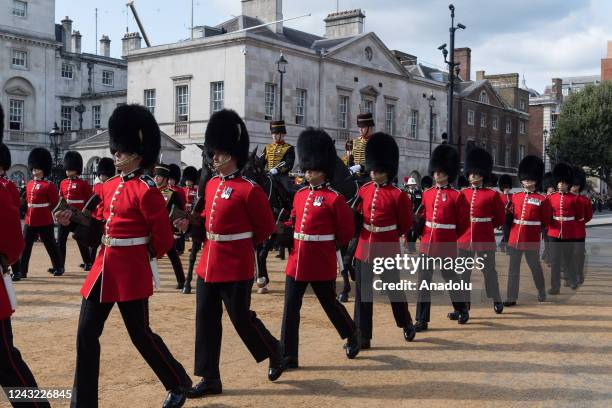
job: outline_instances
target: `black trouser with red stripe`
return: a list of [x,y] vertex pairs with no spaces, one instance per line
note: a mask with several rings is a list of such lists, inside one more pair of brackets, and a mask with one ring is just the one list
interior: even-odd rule
[[[22,358],[18,349],[14,347],[11,320],[8,318],[4,320],[0,320],[0,386],[5,387],[31,387],[35,388],[38,387],[34,377],[28,366]],[[50,407],[49,402],[34,402],[12,403],[13,407]]]
[[[100,347],[99,338],[102,334],[105,322],[115,303],[100,303],[100,295],[101,279],[98,280],[88,298],[83,298],[81,308],[77,333],[77,356],[76,369],[71,407],[81,407],[94,408],[98,406],[98,385],[100,362]],[[149,318],[148,299],[137,300],[117,303],[126,327],[133,343],[167,390],[171,390],[181,386],[191,386],[191,381],[184,368],[172,355],[160,337],[152,331],[149,325]]]
[[45,226],[41,226],[33,227],[27,224],[25,224],[23,232],[25,243],[25,247],[22,254],[21,259],[20,271],[22,276],[27,276],[28,272],[29,262],[33,245],[37,236],[39,236],[44,245],[47,252],[52,262],[53,268],[61,268],[61,261],[54,234],[54,225],[50,224]]
[[250,310],[251,295],[253,280],[215,283],[206,282],[198,276],[196,292],[196,328],[195,351],[195,374],[209,380],[220,379],[219,363],[221,351],[222,329],[222,305],[224,304],[230,319],[240,337],[256,361],[260,362],[270,357],[274,358],[278,357],[279,347],[279,342],[268,330],[254,311]]
[[300,312],[304,295],[309,284],[311,286],[325,312],[337,331],[341,338],[345,339],[354,335],[357,329],[355,323],[348,313],[345,307],[336,299],[335,280],[325,281],[297,281],[292,277],[286,275],[285,288],[285,297],[284,310],[281,333],[281,343],[283,344],[284,356],[298,359]]

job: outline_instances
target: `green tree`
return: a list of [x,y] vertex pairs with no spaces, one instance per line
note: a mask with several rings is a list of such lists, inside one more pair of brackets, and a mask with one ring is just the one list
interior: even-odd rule
[[610,172],[612,168],[612,81],[608,81],[596,86],[588,86],[581,92],[573,94],[562,105],[556,128],[551,137],[550,144],[552,148],[550,152],[551,158],[566,161],[574,165],[584,167],[588,176],[597,177],[608,184],[609,191],[612,191]]

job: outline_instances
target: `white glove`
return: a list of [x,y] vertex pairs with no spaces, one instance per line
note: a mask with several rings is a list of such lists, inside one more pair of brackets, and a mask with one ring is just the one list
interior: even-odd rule
[[276,175],[280,172],[275,168],[274,168],[270,170],[270,174],[272,175]]
[[357,173],[361,171],[361,165],[357,164],[350,167],[349,169],[353,174]]

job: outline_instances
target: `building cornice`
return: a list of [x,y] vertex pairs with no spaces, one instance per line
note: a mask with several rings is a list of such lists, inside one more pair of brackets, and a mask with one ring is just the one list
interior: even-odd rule
[[21,33],[6,31],[4,27],[1,27],[0,35],[0,39],[10,40],[43,47],[57,49],[61,47],[61,43],[55,41],[50,39],[42,38],[44,37],[29,36]]

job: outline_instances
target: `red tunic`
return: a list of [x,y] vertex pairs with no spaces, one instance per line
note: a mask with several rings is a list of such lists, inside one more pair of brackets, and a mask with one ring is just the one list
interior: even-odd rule
[[189,212],[192,210],[192,207],[197,197],[198,189],[198,187],[194,185],[195,186],[189,187],[183,187],[183,192],[186,198],[185,205],[185,210]]
[[500,199],[501,199],[505,209],[509,207],[509,203],[511,203],[513,193],[499,193]]
[[456,256],[456,245],[457,239],[461,232],[465,230],[469,221],[465,215],[469,210],[469,205],[462,194],[446,185],[445,187],[434,187],[430,188],[423,193],[423,197],[421,211],[421,215],[426,221],[421,240],[420,252],[430,256]]
[[508,241],[508,245],[515,248],[523,250],[539,250],[542,228],[548,228],[551,214],[550,202],[547,197],[539,193],[518,192],[512,195],[510,211],[513,213],[513,223],[511,227]]
[[98,197],[102,198],[104,182],[99,182],[93,185],[93,193],[97,195]]
[[252,233],[252,237],[242,239],[226,241],[207,239],[196,271],[199,277],[206,282],[235,282],[253,279],[255,261],[254,246],[266,240],[275,230],[275,221],[266,196],[262,189],[253,182],[235,174],[224,177],[215,176],[207,183],[205,194],[205,207],[201,215],[205,220],[205,226],[208,234],[230,235],[248,233]]
[[52,182],[45,180],[30,180],[26,186],[26,198],[28,206],[25,219],[25,223],[32,227],[45,226],[53,224],[52,209],[57,205],[59,198],[57,190],[55,186]]
[[458,247],[462,249],[479,251],[484,250],[495,250],[496,247],[494,229],[502,225],[505,220],[505,215],[504,204],[498,192],[488,188],[465,188],[461,190],[461,194],[469,204],[467,210],[462,216],[466,218],[468,222],[466,229],[462,231],[458,239]]
[[548,197],[552,210],[552,216],[550,219],[550,225],[547,233],[549,237],[558,238],[565,240],[570,240],[579,238],[580,232],[579,220],[584,218],[584,209],[577,195],[570,193],[563,193],[555,192]]
[[[370,261],[375,257],[392,257],[400,253],[399,237],[408,233],[412,225],[413,205],[407,194],[395,186],[387,184],[380,186],[373,182],[368,182],[359,189],[360,204],[357,211],[363,214],[364,218],[355,255],[360,261]],[[395,225],[397,228],[386,231],[372,232],[371,230],[377,228],[390,228]],[[387,243],[378,246],[377,243]]]
[[292,277],[298,281],[324,281],[335,280],[337,275],[337,266],[336,245],[341,246],[348,244],[355,231],[353,214],[344,197],[327,184],[316,187],[304,187],[295,194],[291,219],[295,224],[295,233],[311,235],[333,235],[334,240],[314,241],[303,240],[294,238],[294,246],[289,256],[285,271],[286,275]]
[[[21,224],[19,216],[19,207],[14,205],[9,193],[5,188],[0,188],[0,225],[2,228],[2,239],[0,239],[0,252],[6,259],[9,266],[18,260],[25,245],[21,229]],[[13,312],[4,284],[4,280],[0,277],[0,321],[9,318]]]
[[592,218],[593,214],[593,210],[591,201],[586,196],[582,195],[578,195],[579,203],[582,205],[584,217],[578,220],[578,230],[577,239],[584,239],[586,236],[586,225]]
[[147,246],[151,248],[156,258],[161,258],[174,244],[173,233],[163,197],[150,177],[141,175],[141,171],[135,171],[123,177],[115,176],[103,184],[101,202],[95,215],[97,219],[106,220],[104,234],[109,237],[123,239],[149,237],[150,243],[132,246],[115,246],[107,247],[103,244],[81,290],[81,294],[87,298],[98,278],[102,279],[101,302],[123,302],[148,298],[153,294],[152,274]]
[[19,192],[14,182],[3,175],[4,176],[0,176],[0,186],[7,190],[12,201],[18,209],[21,205],[21,201]]
[[68,204],[78,210],[82,210],[86,202],[92,195],[92,189],[88,182],[78,177],[68,178],[61,181],[59,188],[60,196],[65,199]]

